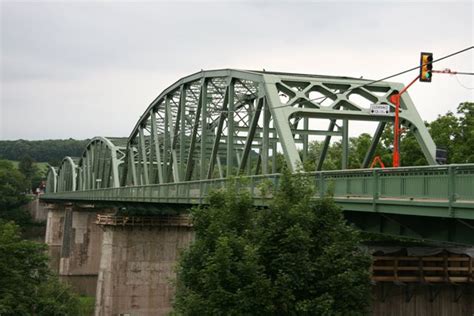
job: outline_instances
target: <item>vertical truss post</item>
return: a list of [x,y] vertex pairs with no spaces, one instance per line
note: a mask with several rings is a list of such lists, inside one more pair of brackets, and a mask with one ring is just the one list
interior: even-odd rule
[[104,172],[103,181],[105,178],[106,182],[102,181],[104,183],[103,187],[107,188],[110,187],[110,175],[111,167],[110,158],[110,154],[108,148],[108,147],[105,148],[107,149],[106,153],[105,168]]
[[143,126],[142,125],[139,129],[139,141],[140,141],[139,145],[140,151],[139,149],[140,160],[140,164],[142,164],[141,175],[142,175],[144,180],[144,184],[147,185],[150,183],[149,180],[148,164],[145,143],[143,128]]
[[[306,161],[308,156],[309,138],[308,134],[304,134],[306,135],[303,135],[303,161]],[[309,130],[309,121],[308,117],[304,117],[303,120],[304,130],[307,131]]]
[[[274,141],[272,143],[272,172],[273,174],[277,172],[277,143],[278,142]],[[273,139],[276,139],[276,132],[274,132],[273,135]]]
[[201,155],[200,164],[200,179],[205,179],[206,173],[206,167],[208,162],[207,157],[208,134],[207,117],[207,107],[208,103],[207,96],[207,89],[208,81],[205,79],[203,79],[201,89],[201,94],[200,94],[202,118],[201,119],[201,152],[200,157]]
[[89,161],[90,151],[91,150],[86,148],[83,167],[84,176],[83,181],[83,190],[85,190],[89,189],[88,184],[89,186],[89,170],[90,166]]
[[[203,87],[202,89],[204,78],[201,81],[201,89],[198,102],[194,121],[189,149],[187,163],[186,173],[185,177],[185,181],[189,181],[191,180],[194,167],[194,152],[196,143],[197,135],[199,128],[200,122],[201,108],[202,110]],[[201,135],[202,138],[202,132]]]
[[169,182],[169,162],[170,156],[169,158],[170,144],[170,131],[171,129],[169,125],[170,118],[168,117],[169,113],[170,113],[168,109],[169,107],[169,99],[167,95],[164,98],[163,106],[165,107],[164,116],[165,116],[164,123],[164,129],[163,152],[163,173],[164,181],[165,183]]
[[117,152],[116,150],[112,150],[111,153],[111,163],[113,182],[113,187],[118,187],[120,186],[119,165],[117,156]]
[[264,104],[263,109],[263,128],[262,151],[260,157],[261,157],[262,169],[262,174],[268,174],[268,170],[269,148],[269,141],[270,119],[270,113],[266,99],[265,97],[263,100]]
[[[163,183],[162,161],[161,159],[160,146],[158,135],[156,119],[156,112],[152,109],[150,118],[151,122],[151,139],[153,140],[153,144],[150,144],[152,152],[154,153],[152,159],[154,159],[157,165],[157,169],[158,183]],[[156,178],[151,181],[155,182]],[[156,175],[156,172],[152,174]]]
[[227,167],[226,176],[229,177],[232,173],[233,161],[233,157],[235,153],[234,148],[234,118],[235,114],[234,107],[234,81],[232,77],[228,86],[228,104],[227,127],[227,160],[226,158],[227,163]]
[[106,178],[107,174],[106,173],[108,158],[108,154],[106,145],[102,142],[100,142],[102,162],[101,167],[101,181],[100,183],[102,188],[104,188],[106,184]]
[[133,185],[139,185],[138,181],[137,180],[137,173],[135,159],[134,151],[132,146],[130,146],[129,149],[129,158],[131,170],[132,175],[132,179]]
[[342,144],[342,164],[341,169],[346,169],[348,168],[349,150],[349,134],[348,136],[349,125],[348,120],[344,119],[343,122],[342,127],[343,131]]
[[80,170],[78,174],[78,187],[77,185],[78,190],[82,190],[82,184],[83,174],[81,170]]
[[184,83],[181,87],[180,95],[179,110],[180,119],[179,144],[179,179],[183,179],[185,171],[185,151],[186,145],[185,147],[186,139],[186,99],[186,86]]
[[177,134],[179,131],[180,109],[178,106],[178,112],[176,116],[176,123],[173,125],[172,115],[169,100],[168,100],[166,109],[167,113],[166,115],[167,117],[170,134],[171,147],[170,148],[171,152],[171,156],[170,158],[171,164],[170,166],[173,177],[174,182],[179,182],[179,176],[177,160],[176,146],[177,140]]
[[92,148],[91,146],[87,152],[87,189],[90,190],[93,188],[92,185],[92,160],[93,162],[92,153]]
[[97,187],[97,181],[96,181],[99,175],[98,165],[100,154],[100,152],[96,146],[92,146],[94,152],[94,156],[93,169],[94,169],[93,176],[93,181],[92,186],[93,184],[93,189],[96,189]]

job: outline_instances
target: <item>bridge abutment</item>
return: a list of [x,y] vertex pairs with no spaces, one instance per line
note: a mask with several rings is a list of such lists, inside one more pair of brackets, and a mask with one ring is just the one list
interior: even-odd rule
[[171,311],[175,289],[172,283],[175,277],[175,267],[181,250],[189,246],[194,237],[188,216],[161,216],[148,218],[140,217],[99,217],[98,223],[104,228],[99,275],[97,286],[96,305],[95,315],[115,315],[120,314],[143,315],[165,315]]

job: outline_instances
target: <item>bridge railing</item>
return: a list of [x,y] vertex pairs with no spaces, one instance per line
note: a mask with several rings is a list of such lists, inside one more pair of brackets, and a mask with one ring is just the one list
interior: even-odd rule
[[[294,177],[304,177],[313,184],[316,196],[322,197],[330,194],[336,198],[381,200],[386,199],[433,201],[445,201],[449,203],[466,201],[472,203],[474,199],[474,163],[463,165],[452,165],[375,169],[367,169],[317,172],[295,174]],[[225,187],[230,179],[212,179],[174,183],[113,188],[70,192],[63,192],[43,195],[43,199],[62,200],[113,201],[195,204],[204,203],[210,191]],[[272,195],[264,187],[278,188],[281,174],[270,174],[233,179],[241,190],[248,190],[256,200],[256,204],[266,204]]]

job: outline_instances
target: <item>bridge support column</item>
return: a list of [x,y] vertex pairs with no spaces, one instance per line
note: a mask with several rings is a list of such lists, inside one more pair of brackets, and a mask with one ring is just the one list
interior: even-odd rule
[[74,288],[77,293],[89,296],[95,296],[99,266],[103,231],[96,223],[97,210],[90,207],[68,206],[65,208],[64,227],[65,227],[61,250],[61,256],[59,270],[59,275],[62,280],[68,283]]
[[99,220],[99,224],[103,225],[104,231],[99,276],[97,287],[95,315],[116,315],[120,314],[141,315],[165,315],[171,311],[171,302],[174,296],[174,287],[171,283],[175,277],[175,266],[181,250],[189,246],[193,239],[193,234],[188,216],[184,216],[128,217],[104,217]]
[[59,272],[59,268],[61,255],[61,250],[64,231],[64,219],[65,213],[64,206],[57,204],[49,204],[48,207],[47,221],[45,237],[45,243],[47,244],[48,248],[49,265],[52,270],[57,273]]

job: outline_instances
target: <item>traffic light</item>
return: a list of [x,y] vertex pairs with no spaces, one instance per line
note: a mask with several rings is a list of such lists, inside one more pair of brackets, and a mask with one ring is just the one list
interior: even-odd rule
[[420,63],[420,81],[423,82],[431,82],[432,78],[432,68],[433,68],[432,64],[433,58],[433,54],[431,53],[422,52],[421,54]]

